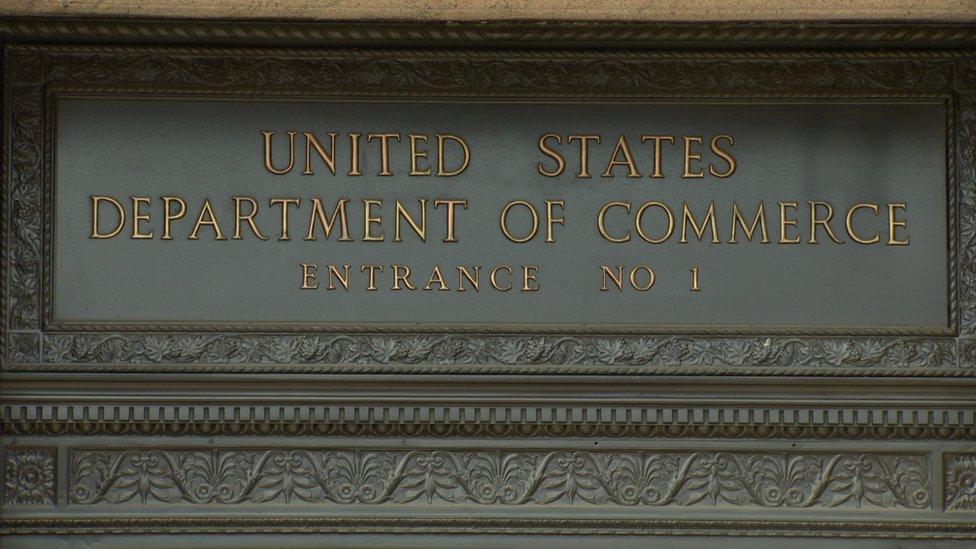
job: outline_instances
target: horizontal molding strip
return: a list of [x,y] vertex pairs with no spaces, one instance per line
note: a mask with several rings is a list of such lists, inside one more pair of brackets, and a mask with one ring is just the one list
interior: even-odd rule
[[23,17],[0,20],[0,36],[7,40],[67,40],[106,42],[184,44],[338,46],[375,46],[379,44],[394,46],[455,47],[613,48],[690,47],[704,48],[759,47],[924,47],[966,46],[976,39],[976,26],[963,23],[894,23],[804,22],[752,23],[716,22],[703,23],[603,22],[559,22],[555,21],[521,22],[414,23],[402,22],[206,21],[202,20],[42,18]]
[[196,533],[219,534],[255,534],[259,533],[428,535],[433,534],[505,534],[543,536],[548,535],[592,535],[637,536],[662,535],[815,537],[850,538],[943,539],[976,540],[976,528],[970,518],[941,521],[916,521],[902,517],[888,521],[874,519],[866,521],[733,520],[671,519],[597,519],[581,517],[563,518],[434,517],[430,518],[384,517],[372,513],[366,517],[270,517],[257,520],[253,517],[137,517],[115,518],[95,517],[73,518],[7,518],[0,520],[0,532],[14,535],[63,534],[189,534]]
[[205,434],[249,435],[506,436],[770,437],[803,438],[976,439],[976,387],[969,380],[862,380],[829,381],[720,378],[690,385],[681,377],[657,379],[600,377],[462,376],[421,376],[400,382],[395,376],[255,376],[224,380],[211,376],[179,376],[99,375],[95,376],[4,374],[0,408],[0,429],[9,434],[67,435],[124,434],[198,435]]

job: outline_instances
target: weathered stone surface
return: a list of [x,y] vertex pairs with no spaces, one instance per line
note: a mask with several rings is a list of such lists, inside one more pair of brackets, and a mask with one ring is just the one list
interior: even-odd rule
[[0,7],[0,12],[7,15],[58,16],[185,17],[201,18],[335,20],[450,20],[469,21],[492,20],[597,20],[646,21],[793,20],[976,21],[976,0],[864,0],[856,2],[842,2],[834,0],[804,0],[793,2],[777,2],[766,0],[705,0],[694,2],[671,0],[619,0],[602,4],[577,0],[478,0],[466,2],[439,0],[376,0],[369,2],[321,2],[309,1],[281,2],[269,0],[162,0],[155,2],[135,2],[131,0],[85,0],[73,2],[62,0],[10,0]]

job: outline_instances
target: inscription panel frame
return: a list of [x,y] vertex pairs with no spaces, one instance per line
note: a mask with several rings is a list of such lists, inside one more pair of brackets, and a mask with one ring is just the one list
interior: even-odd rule
[[[676,373],[699,374],[973,375],[967,364],[976,347],[970,337],[976,329],[976,291],[966,261],[976,255],[969,231],[975,224],[970,176],[975,170],[971,150],[958,150],[973,114],[972,97],[958,92],[969,62],[962,51],[848,52],[613,52],[358,50],[191,48],[14,44],[7,47],[5,102],[8,113],[22,110],[3,151],[9,155],[6,206],[12,214],[7,236],[13,252],[4,263],[8,327],[5,369],[21,371],[243,371],[370,372],[409,371],[484,373]],[[331,98],[404,101],[430,99],[472,100],[737,102],[751,99],[782,102],[840,101],[944,103],[947,119],[948,328],[942,334],[909,329],[841,328],[708,328],[656,326],[574,326],[310,325],[165,323],[149,324],[60,323],[52,320],[53,151],[57,97],[62,96],[107,96],[306,99]]]

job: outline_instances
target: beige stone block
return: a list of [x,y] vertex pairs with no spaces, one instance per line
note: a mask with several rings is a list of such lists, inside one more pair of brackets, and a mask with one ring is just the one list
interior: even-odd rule
[[785,21],[789,20],[848,21],[936,21],[955,22],[976,21],[976,0],[680,0],[619,0],[602,2],[590,0],[374,0],[345,1],[271,0],[5,0],[0,3],[0,14],[20,16],[76,16],[267,19],[339,21],[344,20],[476,21],[487,20],[545,20],[696,21]]

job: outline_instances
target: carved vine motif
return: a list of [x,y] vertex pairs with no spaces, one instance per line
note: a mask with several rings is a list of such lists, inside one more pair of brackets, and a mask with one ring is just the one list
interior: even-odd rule
[[29,85],[33,78],[40,79],[41,54],[34,52],[17,52],[11,54],[7,74],[13,73],[27,81],[27,85],[9,85],[5,90],[9,106],[10,176],[9,189],[10,227],[5,242],[9,243],[9,297],[10,301],[9,326],[15,329],[34,329],[38,328],[40,303],[41,215],[40,203],[42,186],[41,161],[43,148],[42,125],[43,120],[41,89],[39,85]]
[[53,449],[6,449],[4,459],[4,482],[3,505],[26,505],[55,504],[55,453]]
[[22,362],[37,362],[39,354],[39,347],[40,333],[14,333],[9,335],[9,356],[13,361]]
[[[960,230],[959,263],[960,293],[960,331],[962,335],[972,336],[976,334],[976,95],[962,95],[959,106],[960,110],[959,136],[960,158],[958,173],[960,200]],[[975,359],[969,363],[976,363]]]
[[958,81],[957,85],[960,90],[971,90],[976,87],[976,59],[961,59],[958,66]]
[[57,363],[168,362],[238,363],[419,364],[558,364],[642,366],[725,366],[937,368],[956,364],[955,347],[950,340],[928,339],[839,338],[811,340],[796,338],[744,338],[626,337],[414,335],[399,336],[237,335],[47,334],[44,339],[45,361]]
[[946,455],[945,466],[945,510],[976,510],[976,454]]
[[214,89],[255,88],[328,88],[369,90],[382,88],[390,94],[402,89],[444,90],[454,93],[531,90],[551,92],[556,89],[599,90],[605,94],[657,91],[675,92],[735,90],[742,92],[851,89],[877,90],[944,89],[951,85],[952,59],[907,59],[797,58],[768,56],[700,55],[693,59],[669,54],[629,54],[570,56],[499,53],[450,53],[428,54],[407,51],[393,52],[361,51],[354,57],[342,52],[320,52],[313,56],[292,52],[268,55],[253,50],[225,56],[136,52],[106,54],[81,52],[59,56],[47,75],[50,82],[91,83],[102,85],[193,85]]
[[273,502],[301,502],[327,504],[401,504],[415,502],[434,504],[527,505],[566,504],[636,506],[739,506],[805,508],[811,507],[926,508],[930,498],[929,473],[925,456],[906,454],[828,454],[806,453],[654,452],[418,451],[283,450],[228,449],[224,450],[76,450],[71,459],[70,494],[72,504],[165,503],[229,504]]

